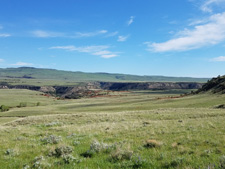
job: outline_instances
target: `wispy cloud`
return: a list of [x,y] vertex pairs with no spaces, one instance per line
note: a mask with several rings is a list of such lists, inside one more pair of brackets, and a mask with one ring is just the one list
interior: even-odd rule
[[4,26],[0,25],[0,30],[4,28],[2,27]]
[[225,0],[205,0],[203,4],[201,5],[200,9],[204,12],[209,12],[209,13],[213,12],[213,11],[212,7],[216,5],[218,5],[216,6],[223,4],[221,3],[225,3]]
[[0,59],[0,63],[4,62],[4,59]]
[[183,51],[200,48],[209,45],[214,45],[219,43],[225,40],[225,12],[213,15],[208,18],[208,22],[204,24],[195,26],[192,30],[190,29],[186,29],[177,33],[177,37],[162,43],[149,43],[151,42],[146,43],[148,47],[148,50],[156,52],[180,51]]
[[66,38],[79,38],[88,37],[92,37],[105,34],[109,31],[105,30],[103,30],[91,32],[79,32],[71,33],[57,32],[41,30],[33,30],[35,31],[31,31],[31,33],[34,37],[45,38],[63,37]]
[[34,64],[30,63],[22,62],[18,62],[14,64],[10,64],[13,66],[32,66]]
[[127,24],[129,26],[134,22],[134,18],[136,17],[132,16],[131,16],[128,21]]
[[101,31],[89,32],[84,33],[86,32],[82,33],[83,32],[76,32],[75,35],[75,37],[79,37],[77,38],[84,37],[92,37],[100,35],[105,34],[109,31],[106,30],[99,30]]
[[118,37],[117,41],[122,42],[126,41],[129,37],[129,35],[125,36],[118,36]]
[[71,45],[69,46],[57,46],[49,48],[50,49],[61,49],[69,51],[75,51],[83,53],[90,53],[88,54],[99,56],[103,58],[110,58],[118,56],[119,55],[115,52],[109,51],[110,46],[105,45],[87,46],[78,47]]
[[115,36],[120,32],[116,31],[114,32],[113,32],[106,34],[105,38],[106,37],[111,37]]
[[225,56],[221,56],[213,58],[209,61],[218,62],[225,62]]
[[12,35],[7,33],[3,33],[1,34],[0,32],[0,37],[10,37]]
[[56,32],[46,31],[40,30],[36,30],[31,32],[33,36],[41,38],[45,38],[56,37],[63,37],[66,35],[64,33]]

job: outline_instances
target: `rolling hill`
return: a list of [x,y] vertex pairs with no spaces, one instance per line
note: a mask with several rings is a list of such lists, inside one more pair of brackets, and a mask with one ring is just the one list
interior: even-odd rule
[[121,74],[99,73],[92,73],[78,72],[66,71],[51,69],[44,69],[29,67],[22,67],[18,68],[4,68],[6,69],[1,68],[0,71],[0,80],[4,79],[10,81],[10,79],[17,79],[17,81],[23,79],[23,83],[30,82],[28,81],[33,81],[37,82],[41,80],[47,81],[48,80],[60,82],[64,83],[67,82],[84,82],[93,81],[114,82],[205,82],[209,79],[207,78],[201,78],[181,77],[177,77],[155,76],[141,76],[135,75]]

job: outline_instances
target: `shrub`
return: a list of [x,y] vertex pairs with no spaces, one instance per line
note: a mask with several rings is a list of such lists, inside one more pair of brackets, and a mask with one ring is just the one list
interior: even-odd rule
[[147,140],[144,146],[144,147],[149,148],[154,148],[159,147],[163,144],[162,143],[156,140]]
[[4,105],[1,105],[0,107],[0,111],[3,112],[10,110],[9,109],[9,107]]
[[95,141],[92,142],[90,146],[90,150],[91,150],[98,153],[105,150],[109,149],[111,146],[107,144],[102,142],[102,143],[99,142],[95,140]]
[[132,168],[142,168],[147,166],[148,165],[147,161],[139,156],[136,156],[132,158]]
[[215,106],[215,108],[220,109],[225,109],[225,105],[224,104],[220,104],[222,105]]
[[42,156],[38,156],[37,158],[36,156],[32,163],[32,168],[36,169],[47,168],[51,167],[51,165],[44,160],[46,159]]
[[58,122],[52,122],[45,124],[46,127],[59,126],[63,124],[59,122]]
[[61,146],[56,148],[55,149],[55,150],[49,152],[49,156],[62,157],[66,155],[71,154],[73,152],[73,148],[69,146]]
[[41,104],[42,103],[38,102],[37,101],[36,106],[40,106]]
[[27,105],[27,103],[25,102],[20,102],[19,107],[26,107]]
[[62,155],[62,160],[63,158],[64,163],[68,164],[73,163],[78,163],[82,162],[82,160],[78,158],[76,158],[73,156],[69,154],[64,154],[66,155]]
[[87,157],[89,158],[93,157],[95,153],[105,152],[108,153],[112,151],[110,150],[113,150],[115,146],[113,145],[109,145],[105,143],[101,142],[101,143],[96,140],[92,142],[90,146],[90,149],[83,153],[81,155],[87,158]]
[[166,168],[176,168],[184,163],[184,158],[179,157],[175,159],[174,159],[170,162],[165,163],[164,166]]
[[133,152],[129,150],[125,150],[118,148],[117,148],[115,152],[111,153],[111,161],[120,161],[127,160],[131,160],[131,158],[133,154]]
[[81,156],[82,156],[86,158],[92,158],[94,155],[96,153],[92,150],[87,150],[87,151],[81,154]]
[[220,160],[219,165],[221,169],[225,169],[225,155],[224,155],[220,157]]
[[62,140],[61,136],[50,135],[50,136],[45,137],[41,139],[41,142],[44,144],[58,144],[61,140],[62,142]]
[[74,147],[75,146],[76,146],[80,144],[80,141],[76,140],[73,142]]
[[14,149],[8,149],[5,151],[5,155],[14,156],[15,154],[15,153]]

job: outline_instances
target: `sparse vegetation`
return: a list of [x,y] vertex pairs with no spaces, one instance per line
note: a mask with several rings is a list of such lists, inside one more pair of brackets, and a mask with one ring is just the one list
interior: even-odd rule
[[[4,105],[11,105],[10,111],[1,112],[0,121],[0,137],[2,141],[0,145],[1,154],[0,155],[0,164],[2,168],[103,168],[210,168],[224,168],[224,155],[225,151],[223,134],[225,130],[224,125],[225,116],[223,108],[215,108],[216,106],[224,104],[225,95],[213,95],[208,93],[196,95],[188,95],[184,97],[174,98],[184,91],[146,91],[114,92],[110,93],[113,97],[88,98],[77,100],[56,100],[55,98],[42,96],[39,92],[29,91],[23,90],[25,93],[13,89],[14,93],[14,98],[11,90],[4,89],[3,93],[0,97],[5,101]],[[16,108],[20,102],[27,102],[27,107]],[[41,106],[35,106],[38,101],[44,104]],[[25,99],[20,101],[16,100],[17,97]],[[28,96],[33,98],[32,100],[26,99]],[[6,96],[6,92],[11,93]]]
[[46,137],[40,139],[43,144],[58,144],[61,140],[62,142],[62,140],[61,136],[50,135]]

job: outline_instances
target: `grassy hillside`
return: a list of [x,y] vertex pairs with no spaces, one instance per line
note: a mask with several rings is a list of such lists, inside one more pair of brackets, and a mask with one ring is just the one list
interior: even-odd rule
[[[185,90],[151,91],[112,92],[107,96],[81,99],[77,100],[55,100],[55,98],[43,96],[38,92],[30,91],[10,90],[2,89],[0,92],[1,100],[4,100],[4,104],[14,106],[8,111],[4,112],[0,112],[0,167],[5,168],[97,168],[154,168],[158,169],[165,168],[186,168],[190,169],[205,168],[223,168],[225,163],[225,156],[224,138],[225,128],[224,124],[225,118],[225,110],[213,108],[216,106],[224,103],[225,95],[210,94],[208,93],[183,97],[179,94],[189,92]],[[27,107],[14,107],[18,104],[18,97],[22,101],[27,102]],[[38,101],[42,104],[39,106],[31,105]]]
[[132,75],[120,74],[98,73],[93,73],[75,72],[65,71],[50,69],[42,69],[27,67],[22,67],[20,68],[12,68],[0,69],[0,82],[7,82],[13,84],[38,84],[42,85],[43,84],[52,85],[56,84],[60,85],[72,85],[76,84],[75,82],[98,81],[122,82],[144,82],[142,81],[151,82],[205,82],[209,79],[205,78],[200,78],[180,77],[176,77],[154,76],[142,76]]

